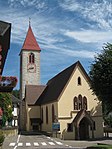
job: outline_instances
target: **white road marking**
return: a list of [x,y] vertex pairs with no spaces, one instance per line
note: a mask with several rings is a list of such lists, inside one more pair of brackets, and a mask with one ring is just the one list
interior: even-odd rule
[[[18,141],[15,143],[19,144],[18,143],[20,139],[20,135],[19,133],[17,140]],[[15,149],[19,146],[18,145],[17,144],[14,148]]]
[[[52,146],[57,144],[57,145],[63,145],[63,143],[62,142],[56,141],[55,142],[52,142],[53,141],[53,138],[47,137],[47,139],[50,139],[49,141],[51,140],[51,142],[47,142],[47,143],[46,142],[40,142],[40,144],[42,144],[43,146],[47,146],[48,144]],[[14,147],[13,149],[17,149],[17,147],[23,146],[23,143],[18,141],[20,141],[20,135],[19,134],[16,142],[13,142],[9,144],[10,147]],[[31,143],[30,142],[27,142],[25,144],[27,148],[28,146],[31,146]],[[34,146],[39,146],[39,143],[38,142],[34,142]],[[73,147],[68,145],[65,145],[65,146]],[[47,144],[47,143],[49,143]],[[55,144],[55,143],[57,143]]]
[[34,142],[34,146],[38,146],[40,145],[36,142]]
[[31,146],[31,143],[26,143],[26,146]]
[[40,143],[44,146],[48,145],[44,142],[42,142]]
[[70,145],[64,145],[68,147]]
[[20,139],[20,135],[19,133],[17,140],[17,144],[18,143]]
[[17,145],[13,148],[16,149],[18,146]]
[[58,145],[63,145],[63,143],[55,141]]
[[52,142],[47,142],[51,145],[56,145]]
[[20,142],[19,144],[18,142],[18,146],[23,146],[23,143]]
[[15,146],[16,143],[10,143],[9,146]]

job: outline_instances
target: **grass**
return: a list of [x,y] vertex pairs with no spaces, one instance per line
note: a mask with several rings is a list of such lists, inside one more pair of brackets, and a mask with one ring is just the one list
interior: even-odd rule
[[85,149],[112,149],[112,145],[95,145],[93,146],[88,147]]

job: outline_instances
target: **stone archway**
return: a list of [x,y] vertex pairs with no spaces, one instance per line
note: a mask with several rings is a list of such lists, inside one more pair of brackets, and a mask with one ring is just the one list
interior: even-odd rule
[[92,138],[94,138],[93,123],[93,121],[89,113],[84,109],[83,109],[79,111],[73,121],[73,122],[75,126],[75,139],[78,140],[85,140],[89,139],[89,124],[91,126],[92,130]]

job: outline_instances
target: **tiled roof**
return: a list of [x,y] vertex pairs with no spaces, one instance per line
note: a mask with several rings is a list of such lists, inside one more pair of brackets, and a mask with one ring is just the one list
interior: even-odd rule
[[89,82],[90,80],[87,74],[79,61],[78,61],[72,65],[61,72],[50,80],[48,81],[47,86],[43,93],[37,101],[36,104],[44,104],[52,102],[57,100],[60,95],[61,94],[63,90],[70,78],[73,72],[77,66],[79,66],[85,75]]
[[31,26],[29,24],[29,28],[25,39],[22,49],[23,50],[33,50],[40,51],[41,50],[39,46],[33,33],[32,30]]
[[26,85],[26,91],[25,95],[26,93],[25,99],[28,105],[34,105],[37,100],[43,92],[45,90],[46,86],[44,85]]

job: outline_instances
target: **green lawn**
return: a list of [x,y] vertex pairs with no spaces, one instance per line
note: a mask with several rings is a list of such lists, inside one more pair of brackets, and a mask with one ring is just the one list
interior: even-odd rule
[[93,146],[88,147],[85,149],[112,149],[112,145],[95,145]]

